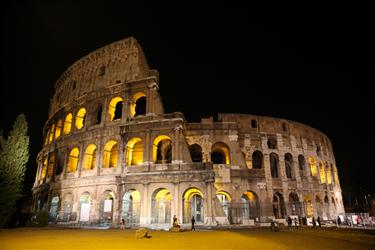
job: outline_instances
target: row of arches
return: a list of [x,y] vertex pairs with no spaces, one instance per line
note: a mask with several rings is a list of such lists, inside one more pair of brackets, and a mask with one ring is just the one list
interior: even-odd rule
[[[86,116],[87,112],[86,108],[82,107],[78,111],[75,115],[75,119],[73,121],[73,113],[68,113],[65,117],[65,119],[58,119],[56,123],[52,123],[46,133],[45,140],[45,145],[46,145],[57,139],[62,135],[67,135],[71,133],[72,129],[72,125],[75,125],[75,128],[79,130],[85,126],[87,122]],[[146,114],[146,95],[142,92],[137,92],[132,96],[129,108],[130,117],[135,117]],[[123,105],[124,99],[118,96],[111,99],[108,106],[107,111],[107,121],[116,121],[122,119],[123,109]],[[92,116],[88,118],[90,119],[90,125],[96,125],[102,123],[102,116],[103,108],[101,103],[97,103],[92,109]]]

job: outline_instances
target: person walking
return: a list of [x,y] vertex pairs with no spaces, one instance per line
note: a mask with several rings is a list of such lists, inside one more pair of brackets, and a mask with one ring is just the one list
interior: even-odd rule
[[294,219],[294,223],[297,230],[298,228],[298,221],[296,217]]
[[321,221],[320,216],[318,216],[317,221],[319,228],[321,228]]
[[341,219],[338,215],[337,218],[337,224],[339,228],[341,224]]
[[121,231],[122,230],[126,229],[125,228],[125,222],[124,218],[122,218],[120,224]]
[[191,220],[191,226],[192,224],[191,231],[195,230],[193,231],[196,231],[195,226],[195,220],[194,215]]
[[312,219],[313,228],[316,228],[316,221],[314,216]]

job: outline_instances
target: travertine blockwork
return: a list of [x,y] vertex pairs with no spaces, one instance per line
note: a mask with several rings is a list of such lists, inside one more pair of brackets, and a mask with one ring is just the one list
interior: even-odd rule
[[282,220],[291,215],[331,219],[344,212],[341,191],[331,142],[326,135],[304,124],[283,119],[242,114],[219,114],[218,121],[206,117],[199,123],[188,123],[181,113],[165,114],[159,91],[158,71],[150,69],[140,46],[133,37],[107,45],[89,54],[76,62],[64,72],[55,85],[55,92],[50,104],[49,118],[44,127],[44,145],[37,158],[38,169],[33,190],[33,211],[49,210],[51,222],[62,223],[118,224],[123,217],[128,226],[138,226],[163,227],[171,224],[172,218],[175,214],[181,223],[189,223],[194,216],[197,223],[209,225],[228,224],[252,225],[269,221],[274,218]]

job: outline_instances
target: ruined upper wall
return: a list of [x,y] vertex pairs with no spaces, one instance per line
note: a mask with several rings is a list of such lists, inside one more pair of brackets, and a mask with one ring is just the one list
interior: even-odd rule
[[70,102],[87,94],[90,92],[95,91],[115,85],[145,78],[154,77],[158,83],[158,72],[155,70],[150,70],[146,59],[142,49],[135,38],[131,37],[126,39],[115,42],[98,49],[90,53],[77,61],[64,72],[56,82],[55,87],[55,96],[51,99],[49,117]]

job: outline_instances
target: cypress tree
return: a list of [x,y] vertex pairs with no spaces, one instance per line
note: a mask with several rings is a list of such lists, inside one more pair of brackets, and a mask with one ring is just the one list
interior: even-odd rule
[[24,114],[20,114],[14,123],[12,129],[9,134],[8,138],[4,138],[1,130],[0,133],[0,227],[4,227],[12,215],[16,210],[16,206],[17,202],[22,195],[22,190],[25,171],[29,156],[29,137],[27,134],[28,125]]

